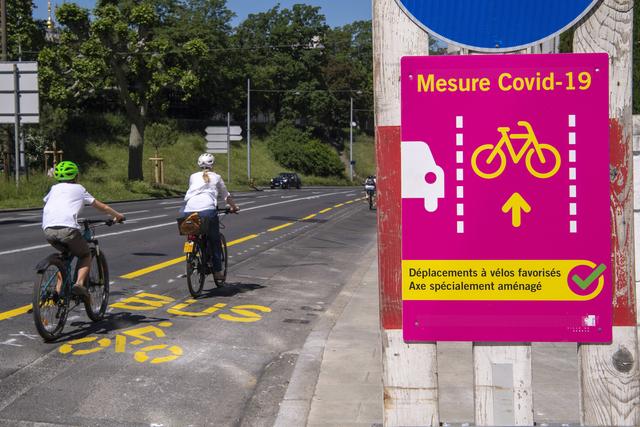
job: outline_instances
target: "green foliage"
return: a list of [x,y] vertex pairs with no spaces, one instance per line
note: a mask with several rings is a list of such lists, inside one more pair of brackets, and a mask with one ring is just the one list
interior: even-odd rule
[[311,139],[310,135],[294,127],[289,122],[281,122],[268,139],[268,145],[276,160],[282,165],[295,171],[305,174],[321,176],[342,176],[344,171],[344,166],[335,150],[315,139]]
[[40,49],[44,43],[44,33],[45,23],[42,21],[34,21],[32,17],[34,2],[29,0],[22,0],[18,1],[6,0],[7,14],[7,56],[9,61],[26,60],[31,60],[35,59],[33,53]]
[[146,127],[145,138],[155,149],[157,155],[160,148],[166,146],[173,144],[177,141],[178,134],[170,125],[162,123],[154,123]]

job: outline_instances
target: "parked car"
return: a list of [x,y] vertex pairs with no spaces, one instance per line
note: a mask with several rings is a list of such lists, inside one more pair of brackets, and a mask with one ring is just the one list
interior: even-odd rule
[[294,188],[300,189],[301,185],[301,181],[299,177],[296,173],[283,172],[277,176],[271,179],[270,187],[273,189],[279,187],[283,189]]

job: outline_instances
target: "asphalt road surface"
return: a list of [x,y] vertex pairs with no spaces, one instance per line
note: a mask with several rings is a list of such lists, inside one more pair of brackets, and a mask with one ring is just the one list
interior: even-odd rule
[[[178,235],[175,219],[181,200],[177,199],[116,203],[113,207],[127,215],[127,223],[98,229],[96,235],[107,258],[111,285],[110,307],[104,320],[93,324],[79,306],[71,312],[62,336],[56,343],[44,343],[37,333],[29,310],[36,263],[52,251],[40,229],[41,211],[0,212],[0,421],[0,425],[31,425],[39,423],[88,426],[116,425],[177,426],[272,426],[299,352],[316,321],[357,269],[359,258],[375,244],[375,212],[368,209],[360,188],[307,188],[234,194],[242,213],[224,217],[224,232],[229,243],[230,269],[226,286],[217,289],[209,276],[202,296],[194,301],[188,293],[182,258],[183,237]],[[99,212],[86,208],[82,217],[102,217]]]

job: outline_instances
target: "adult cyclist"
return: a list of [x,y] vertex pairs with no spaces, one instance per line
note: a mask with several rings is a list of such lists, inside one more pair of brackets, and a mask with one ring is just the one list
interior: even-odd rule
[[370,209],[372,209],[373,208],[374,200],[376,194],[376,190],[377,184],[375,175],[371,175],[366,178],[366,179],[364,183],[365,192],[366,192],[369,205]]
[[[53,176],[59,183],[53,186],[44,198],[45,205],[43,211],[42,226],[46,239],[53,247],[62,252],[67,251],[78,258],[77,264],[78,268],[77,280],[72,289],[72,294],[83,297],[86,301],[90,296],[85,286],[90,270],[91,257],[88,243],[83,237],[77,220],[79,213],[84,206],[92,206],[110,216],[117,222],[121,222],[125,219],[124,215],[96,199],[81,185],[77,183],[79,171],[78,166],[70,161],[62,161],[55,166]],[[60,294],[62,282],[58,280],[55,291]]]
[[189,180],[189,187],[184,199],[185,203],[182,209],[185,216],[197,212],[199,216],[208,218],[208,224],[207,236],[209,248],[214,248],[210,252],[211,258],[209,263],[214,273],[214,279],[223,281],[224,277],[222,270],[221,251],[217,205],[218,197],[224,200],[230,207],[231,212],[238,212],[239,208],[230,195],[221,176],[212,171],[215,160],[213,154],[205,153],[199,156],[197,163],[201,170],[192,174]]

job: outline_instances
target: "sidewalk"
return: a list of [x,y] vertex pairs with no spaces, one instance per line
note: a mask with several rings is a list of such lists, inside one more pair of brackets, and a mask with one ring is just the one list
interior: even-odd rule
[[377,257],[366,261],[369,267],[356,288],[351,290],[351,299],[338,319],[327,340],[321,370],[312,401],[307,423],[307,427],[350,426],[363,426],[370,427],[374,424],[382,424],[383,414],[383,400],[381,346],[379,323],[379,310]]
[[303,426],[316,427],[337,427],[358,426],[369,427],[382,424],[383,410],[381,347],[379,323],[377,245],[373,247],[359,263],[360,266],[338,296],[326,314],[309,336],[299,356],[287,391],[274,426],[283,427]]

